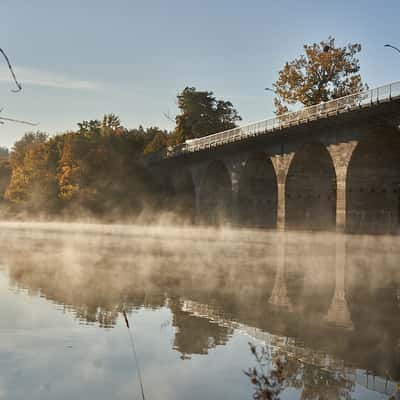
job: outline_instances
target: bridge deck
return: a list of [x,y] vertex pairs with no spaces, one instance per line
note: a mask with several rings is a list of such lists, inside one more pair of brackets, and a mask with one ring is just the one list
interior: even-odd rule
[[400,81],[398,81],[360,93],[350,95],[312,106],[244,126],[213,134],[200,138],[189,140],[182,144],[168,148],[162,154],[158,154],[158,159],[172,158],[221,146],[231,143],[241,141],[259,136],[268,134],[272,132],[310,123],[310,122],[360,110],[371,108],[379,104],[392,102],[400,100]]

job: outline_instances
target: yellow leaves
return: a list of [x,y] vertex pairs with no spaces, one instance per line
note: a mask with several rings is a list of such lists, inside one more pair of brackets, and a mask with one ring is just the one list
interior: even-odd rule
[[274,86],[275,91],[278,96],[275,103],[276,109],[276,113],[282,113],[284,104],[293,104],[300,103],[306,106],[312,105],[348,94],[359,92],[366,87],[362,83],[361,77],[358,73],[360,68],[359,61],[355,56],[361,49],[361,45],[356,43],[341,47],[335,46],[335,39],[329,36],[328,39],[321,42],[303,46],[305,54],[291,61],[286,62],[283,67]]

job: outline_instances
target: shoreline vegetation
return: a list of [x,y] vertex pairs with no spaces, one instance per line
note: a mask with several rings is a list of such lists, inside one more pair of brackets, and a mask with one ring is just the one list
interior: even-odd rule
[[127,129],[123,127],[118,116],[112,113],[104,115],[103,120],[86,120],[78,123],[78,130],[52,136],[40,131],[27,133],[15,143],[10,152],[6,148],[0,147],[0,214],[3,219],[31,219],[50,220],[57,218],[72,220],[83,219],[107,222],[134,220],[138,219],[143,223],[151,222],[156,218],[168,215],[169,222],[190,222],[192,217],[183,207],[165,176],[158,176],[146,167],[145,159],[148,154],[158,151],[168,146],[181,143],[188,139],[204,136],[208,134],[235,127],[240,117],[229,101],[217,100],[211,91],[199,91],[192,87],[186,87],[177,97],[180,112],[175,118],[176,126],[171,132],[156,127]]

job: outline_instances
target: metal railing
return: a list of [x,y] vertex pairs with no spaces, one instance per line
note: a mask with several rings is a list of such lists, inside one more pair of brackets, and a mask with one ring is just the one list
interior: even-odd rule
[[157,156],[159,158],[167,158],[176,157],[185,154],[211,148],[257,136],[285,128],[307,123],[311,121],[370,106],[377,103],[390,101],[400,97],[400,81],[392,83],[362,92],[345,96],[337,99],[304,108],[297,111],[287,113],[265,120],[198,138],[176,146],[170,147]]

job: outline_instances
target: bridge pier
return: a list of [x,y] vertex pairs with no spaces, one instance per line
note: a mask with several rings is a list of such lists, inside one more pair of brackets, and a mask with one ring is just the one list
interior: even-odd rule
[[209,162],[205,162],[189,166],[190,170],[194,184],[195,198],[194,223],[199,223],[201,214],[201,188],[204,178]]
[[328,144],[327,149],[332,159],[336,175],[336,231],[344,231],[346,227],[346,180],[349,163],[354,150],[359,142],[355,141],[350,141],[348,142],[329,145]]
[[239,186],[241,174],[243,168],[246,162],[245,157],[238,157],[234,158],[230,158],[224,160],[230,176],[232,188],[232,207],[231,222],[234,226],[239,223]]
[[272,156],[271,159],[276,174],[278,191],[277,218],[277,230],[282,231],[285,229],[285,217],[286,211],[285,201],[286,193],[285,189],[286,185],[286,180],[290,165],[292,160],[294,156],[294,153],[290,153],[286,154],[282,154]]

